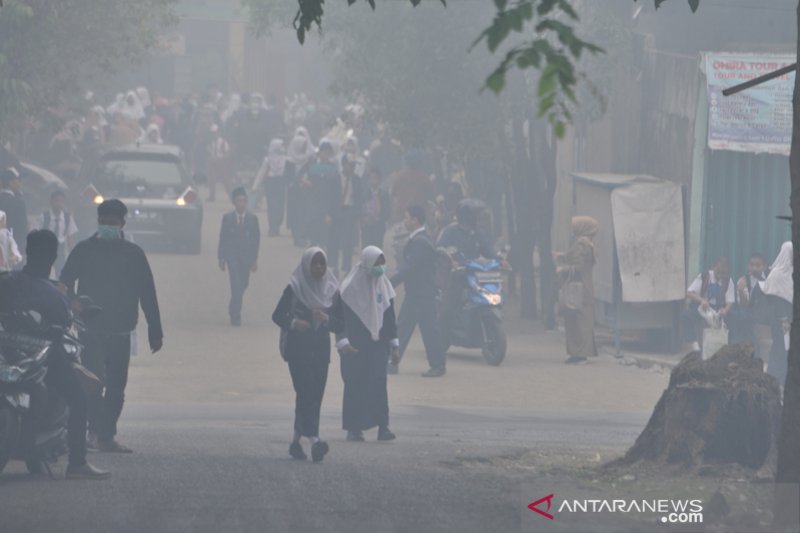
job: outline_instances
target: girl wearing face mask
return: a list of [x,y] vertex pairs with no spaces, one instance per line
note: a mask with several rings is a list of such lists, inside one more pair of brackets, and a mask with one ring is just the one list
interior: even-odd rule
[[387,364],[390,357],[395,365],[399,359],[399,354],[394,305],[395,291],[385,274],[386,262],[382,249],[370,245],[362,251],[360,261],[349,273],[342,284],[339,297],[334,304],[333,313],[343,324],[342,330],[337,333],[337,348],[341,357],[341,370],[344,383],[343,427],[347,432],[347,441],[364,441],[363,431],[378,426],[378,441],[394,440],[395,436],[389,428],[389,417],[387,383]]
[[300,264],[295,270],[272,317],[273,322],[281,327],[281,354],[288,363],[289,369],[296,395],[294,436],[288,452],[294,459],[303,460],[307,458],[300,442],[301,437],[307,437],[311,443],[311,454],[313,462],[321,462],[329,449],[328,444],[319,438],[320,409],[327,380],[331,346],[330,332],[338,329],[338,323],[331,315],[330,311],[338,286],[337,280],[327,268],[327,259],[324,251],[316,246],[305,250]]

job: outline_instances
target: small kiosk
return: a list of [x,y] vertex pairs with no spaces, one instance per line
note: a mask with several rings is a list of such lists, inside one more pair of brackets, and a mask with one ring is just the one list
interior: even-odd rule
[[595,322],[613,328],[615,347],[620,352],[621,330],[669,330],[677,332],[680,313],[686,293],[686,275],[683,198],[682,185],[647,175],[632,175],[573,173],[573,215],[589,215],[599,222],[600,230],[595,240],[597,262],[593,274],[595,294]]

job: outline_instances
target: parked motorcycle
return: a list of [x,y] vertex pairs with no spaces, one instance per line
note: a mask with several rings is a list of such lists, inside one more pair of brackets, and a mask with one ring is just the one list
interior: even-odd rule
[[467,348],[480,348],[487,363],[493,366],[500,366],[506,354],[507,346],[506,334],[503,327],[501,310],[504,300],[502,293],[503,283],[503,273],[501,264],[497,259],[482,259],[468,260],[453,271],[447,286],[449,291],[458,291],[457,298],[452,295],[445,297],[444,302],[458,303],[456,309],[443,309],[442,334],[446,350],[452,345]]

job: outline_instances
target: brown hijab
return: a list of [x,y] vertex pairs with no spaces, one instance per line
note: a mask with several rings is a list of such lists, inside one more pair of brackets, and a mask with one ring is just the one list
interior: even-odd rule
[[599,230],[599,223],[594,218],[586,216],[574,216],[571,221],[572,230],[575,237],[586,237],[590,238],[595,236]]

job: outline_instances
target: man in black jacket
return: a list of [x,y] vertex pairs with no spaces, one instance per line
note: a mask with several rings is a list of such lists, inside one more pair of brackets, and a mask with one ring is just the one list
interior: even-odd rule
[[[436,311],[437,307],[436,296],[435,269],[436,251],[424,226],[426,216],[424,208],[413,204],[407,211],[404,222],[405,226],[411,233],[408,241],[403,250],[403,265],[391,280],[395,287],[405,283],[405,297],[397,322],[401,356],[408,345],[415,327],[419,325],[430,368],[422,377],[442,377],[446,372],[445,353]],[[390,367],[390,373],[397,370]]]
[[224,272],[228,270],[230,281],[231,297],[229,305],[229,313],[232,326],[240,326],[243,295],[248,286],[250,273],[257,271],[257,263],[260,241],[260,235],[259,222],[257,216],[247,211],[247,193],[243,187],[238,187],[231,194],[235,209],[223,216],[221,227],[218,251],[219,268]]
[[163,335],[153,275],[144,252],[139,246],[124,239],[123,231],[127,209],[119,199],[104,200],[98,207],[98,231],[92,237],[79,243],[69,256],[60,276],[61,281],[70,292],[89,296],[104,312],[87,324],[91,341],[86,361],[92,371],[104,378],[105,392],[103,398],[90,403],[90,430],[96,432],[98,448],[102,451],[116,453],[131,453],[130,449],[116,442],[117,423],[122,411],[131,353],[131,334],[136,328],[140,304],[147,322],[149,344],[153,353],[159,352],[163,343]]

